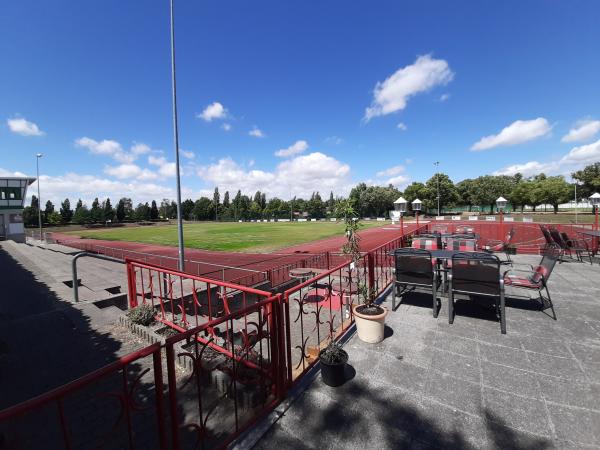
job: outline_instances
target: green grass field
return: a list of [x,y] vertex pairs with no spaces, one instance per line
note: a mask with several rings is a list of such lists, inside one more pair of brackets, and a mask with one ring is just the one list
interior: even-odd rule
[[[290,223],[283,222],[269,223],[219,223],[203,222],[184,225],[184,238],[186,247],[209,250],[224,251],[261,252],[272,251],[294,245],[334,236],[343,236],[344,224],[329,222],[312,222]],[[76,231],[66,233],[87,238],[120,241],[127,241],[174,246],[177,246],[177,229],[175,225],[156,225],[94,230]],[[382,225],[382,222],[363,222],[363,229]]]

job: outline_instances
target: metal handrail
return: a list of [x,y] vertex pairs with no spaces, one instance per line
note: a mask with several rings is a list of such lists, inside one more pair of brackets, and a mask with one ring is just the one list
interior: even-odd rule
[[72,278],[73,288],[74,302],[77,303],[79,302],[78,289],[77,263],[77,260],[81,257],[85,257],[85,256],[108,261],[125,264],[125,261],[115,258],[110,257],[100,254],[92,253],[85,251],[75,254],[72,263]]

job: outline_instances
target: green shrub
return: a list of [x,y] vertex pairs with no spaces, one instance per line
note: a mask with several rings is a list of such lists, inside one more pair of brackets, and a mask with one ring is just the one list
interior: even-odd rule
[[127,313],[128,318],[134,323],[140,325],[148,326],[154,322],[156,313],[154,309],[150,304],[144,304],[129,310]]

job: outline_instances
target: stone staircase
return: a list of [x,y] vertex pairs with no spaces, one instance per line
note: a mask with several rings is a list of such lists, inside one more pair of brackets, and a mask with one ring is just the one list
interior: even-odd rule
[[[41,246],[4,241],[1,246],[16,261],[35,275],[37,279],[45,284],[60,298],[65,301],[73,302],[72,275],[72,263],[73,257],[78,251],[71,248],[55,244],[49,244]],[[124,299],[127,291],[127,278],[124,264],[83,257],[78,259],[77,266],[79,285],[78,293],[80,302],[103,302],[107,305],[114,304]]]

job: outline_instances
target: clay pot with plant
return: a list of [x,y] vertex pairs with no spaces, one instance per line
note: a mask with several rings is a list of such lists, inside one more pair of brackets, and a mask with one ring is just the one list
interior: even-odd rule
[[347,239],[346,243],[341,247],[344,254],[350,255],[351,261],[349,274],[356,280],[357,287],[357,291],[361,304],[353,306],[353,312],[359,338],[363,341],[369,343],[379,343],[384,339],[385,319],[388,313],[388,309],[375,303],[376,295],[377,294],[374,288],[369,286],[367,281],[358,268],[362,256],[360,250],[360,237],[358,233],[360,226],[359,220],[356,212],[350,200],[345,200],[339,204],[337,212],[338,218],[344,221],[345,227],[345,235]]

